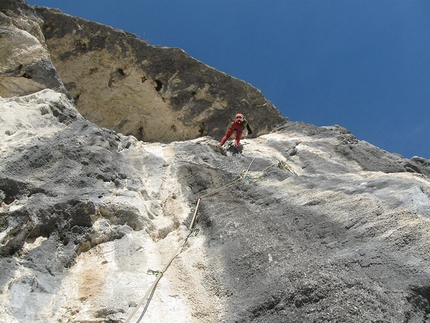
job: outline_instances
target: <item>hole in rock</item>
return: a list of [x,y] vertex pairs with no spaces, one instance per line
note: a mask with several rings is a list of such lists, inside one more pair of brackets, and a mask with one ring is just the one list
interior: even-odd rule
[[411,288],[412,294],[407,298],[409,302],[410,303],[417,309],[422,311],[427,314],[430,314],[430,286],[414,286]]
[[155,80],[156,84],[156,91],[160,91],[162,89],[163,83],[161,81],[157,80]]

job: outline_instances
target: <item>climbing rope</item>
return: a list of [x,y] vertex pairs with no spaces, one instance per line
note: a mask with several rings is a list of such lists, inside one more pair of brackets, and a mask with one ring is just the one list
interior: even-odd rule
[[[158,275],[151,287],[145,295],[141,301],[130,316],[126,321],[126,323],[129,323],[132,318],[137,312],[142,305],[146,302],[149,297],[154,291],[158,283],[173,261],[182,251],[182,249],[185,245],[187,242],[190,235],[194,233],[191,229],[190,231],[186,237],[183,242],[175,252],[163,269],[162,271],[152,271],[151,269],[150,273]],[[139,323],[145,312],[146,311],[144,311],[138,320],[137,323]],[[196,211],[195,214],[197,213]],[[193,226],[193,221],[192,224]]]
[[[183,248],[187,242],[189,237],[197,231],[193,228],[195,223],[198,210],[200,205],[201,199],[211,196],[238,184],[243,180],[248,179],[248,174],[249,170],[255,159],[254,157],[246,170],[242,172],[239,178],[231,182],[220,188],[208,193],[201,196],[197,198],[197,202],[195,210],[190,224],[188,228],[189,232],[182,243],[178,248],[165,266],[162,271],[156,271],[149,269],[147,273],[155,275],[158,277],[156,279],[141,301],[136,307],[134,311],[126,321],[126,323],[129,323],[134,315],[136,314],[139,309],[150,297],[153,294],[158,283],[173,261],[182,251]],[[148,304],[144,310],[136,323],[139,323],[143,317],[146,311]],[[274,164],[264,169],[263,174],[265,170],[277,164]]]
[[255,157],[254,157],[246,170],[241,173],[240,177],[229,183],[225,185],[220,188],[208,193],[201,196],[198,199],[211,196],[216,194],[220,192],[236,185],[243,181],[242,180],[247,178],[247,173],[248,175],[249,170],[255,159]]

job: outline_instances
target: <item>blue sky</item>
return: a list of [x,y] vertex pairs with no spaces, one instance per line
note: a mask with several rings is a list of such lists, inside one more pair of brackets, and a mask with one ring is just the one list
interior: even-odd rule
[[193,57],[232,76],[242,79],[256,87],[281,111],[282,115],[293,121],[301,121],[320,126],[338,124],[350,130],[358,139],[366,141],[392,153],[398,153],[408,158],[417,155],[430,160],[430,1],[426,0],[170,0],[145,1],[141,0],[63,0],[30,0],[28,4],[58,8],[68,14],[91,20],[131,32],[153,45],[181,48]]

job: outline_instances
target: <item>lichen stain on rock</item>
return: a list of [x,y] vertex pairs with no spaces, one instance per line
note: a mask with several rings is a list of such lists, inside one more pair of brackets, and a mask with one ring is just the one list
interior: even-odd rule
[[77,296],[79,300],[87,302],[91,302],[93,299],[97,299],[99,297],[104,285],[104,277],[103,266],[98,265],[98,268],[93,268],[87,269],[80,273],[78,277],[78,294]]

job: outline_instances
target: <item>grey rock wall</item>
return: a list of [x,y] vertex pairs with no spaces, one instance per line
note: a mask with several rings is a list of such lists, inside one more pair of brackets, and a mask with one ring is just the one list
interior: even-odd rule
[[0,58],[2,63],[0,66],[0,96],[7,97],[30,94],[47,88],[51,88],[63,93],[67,92],[56,70],[51,61],[50,54],[46,47],[40,25],[42,21],[40,18],[28,4],[23,1],[1,1],[0,6]]
[[[406,159],[359,140],[341,126],[321,127],[284,120],[256,89],[197,62],[180,50],[155,48],[126,33],[47,9],[33,9],[22,1],[2,1],[1,6],[1,61],[0,142],[0,322],[126,322],[137,309],[133,322],[179,322],[428,322],[430,310],[430,249],[430,161],[417,157]],[[132,93],[121,89],[132,78],[147,77],[140,89],[156,102],[147,108],[177,113],[178,122],[191,137],[201,119],[229,115],[231,102],[240,102],[245,97],[257,112],[267,102],[267,120],[259,124],[258,137],[242,139],[242,147],[219,147],[217,138],[199,133],[200,138],[162,143],[145,142],[93,123],[75,108],[94,103],[84,91],[89,65],[103,82],[91,89],[93,99],[104,93]],[[153,273],[163,269],[187,236],[187,243],[160,280],[148,302],[139,304],[156,279]],[[131,62],[108,70],[102,62],[112,64],[112,52]],[[227,82],[232,82],[220,101],[213,96]],[[187,231],[194,213],[198,216],[194,232]],[[103,119],[106,112],[96,105],[95,117]],[[147,58],[147,70],[132,60]],[[71,67],[74,59],[78,69],[67,74],[66,66]],[[285,121],[268,134],[270,126],[276,121]],[[229,104],[218,110],[216,105],[223,100]],[[194,100],[186,93],[195,89]],[[42,64],[52,57],[54,64]],[[210,106],[198,106],[203,102],[211,102]],[[196,202],[200,196],[200,204],[196,214]],[[22,71],[11,73],[21,64]],[[166,134],[161,140],[174,140]]]
[[[239,152],[233,148],[219,149],[217,141],[210,137],[167,144],[143,143],[92,124],[80,115],[66,96],[49,89],[31,95],[0,100],[2,120],[0,181],[1,257],[1,320],[7,322],[65,322],[104,321],[125,322],[135,310],[150,322],[289,322],[426,321],[429,309],[429,250],[430,182],[426,174],[429,167],[413,164],[420,172],[411,172],[408,165],[415,163],[355,139],[353,135],[341,127],[322,127],[288,122],[274,132],[255,139],[244,139]],[[188,233],[187,229],[196,206],[196,198],[218,190],[239,177],[246,170],[250,170],[238,184],[201,199],[195,228],[201,231],[190,237],[183,251],[163,276],[147,306],[137,306],[156,278],[148,272],[162,270]],[[382,156],[375,165],[373,158],[363,159],[366,154]]]

